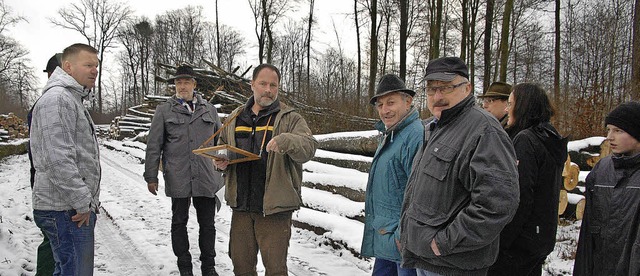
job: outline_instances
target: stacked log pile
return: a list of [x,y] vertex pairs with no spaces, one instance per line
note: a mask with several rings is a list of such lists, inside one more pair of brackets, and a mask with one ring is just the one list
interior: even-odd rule
[[560,196],[558,214],[563,218],[580,220],[583,218],[586,201],[584,194],[585,188],[584,183],[579,180],[580,171],[590,171],[597,162],[602,158],[610,154],[610,148],[607,140],[603,140],[600,145],[590,146],[579,151],[569,151],[569,155],[565,163],[563,174],[564,182],[560,192]]
[[[232,72],[228,72],[206,61],[211,69],[193,68],[198,82],[196,89],[206,99],[218,107],[218,112],[223,115],[229,113],[239,106],[245,103],[252,94],[250,80],[244,77],[251,68],[247,69],[240,75],[236,75],[237,68]],[[371,130],[377,119],[348,115],[330,108],[311,106],[292,99],[288,96],[286,91],[280,91],[279,98],[282,102],[294,107],[305,119],[314,134],[331,133],[342,131],[348,131]],[[110,138],[117,139],[132,138],[146,131],[150,122],[145,118],[151,118],[157,105],[163,102],[175,93],[171,87],[167,86],[162,96],[146,95],[144,104],[127,109],[126,115],[118,117],[112,121],[110,128]],[[167,76],[175,75],[176,67],[165,64],[158,64],[159,67],[165,71]],[[168,82],[168,78],[156,74],[155,79],[160,82]]]
[[12,113],[5,115],[0,113],[0,142],[6,142],[15,139],[28,138],[28,128],[24,121]]
[[27,148],[28,128],[24,121],[12,113],[5,115],[0,113],[0,159],[10,155],[19,154],[23,154],[27,152]]

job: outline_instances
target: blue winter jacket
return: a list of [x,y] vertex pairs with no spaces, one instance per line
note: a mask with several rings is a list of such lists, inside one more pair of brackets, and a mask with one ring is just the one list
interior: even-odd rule
[[375,126],[383,135],[375,153],[370,172],[366,191],[365,214],[365,224],[361,255],[368,257],[374,257],[397,262],[401,262],[401,256],[397,248],[395,240],[400,238],[398,225],[400,220],[401,210],[405,188],[411,169],[413,157],[422,144],[424,136],[424,127],[420,120],[418,110],[413,107],[406,117],[395,126],[386,131],[384,124],[380,120]]

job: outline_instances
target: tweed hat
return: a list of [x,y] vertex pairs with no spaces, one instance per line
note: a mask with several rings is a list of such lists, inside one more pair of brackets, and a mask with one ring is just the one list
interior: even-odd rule
[[469,77],[468,68],[466,64],[460,58],[456,57],[442,57],[430,61],[427,66],[426,71],[425,78],[427,81],[431,80],[435,80],[449,82],[451,81],[458,75],[468,79]]
[[610,124],[615,126],[623,130],[632,136],[637,140],[640,141],[640,102],[626,102],[621,104],[610,112],[605,119],[605,126]]
[[512,85],[509,84],[504,82],[493,82],[484,94],[477,97],[480,98],[490,97],[493,98],[508,98],[510,95],[512,89]]
[[376,94],[370,100],[370,105],[375,105],[378,97],[394,92],[402,92],[406,93],[412,97],[417,93],[410,89],[406,88],[405,82],[397,76],[393,74],[387,74],[382,76],[379,81],[376,87]]

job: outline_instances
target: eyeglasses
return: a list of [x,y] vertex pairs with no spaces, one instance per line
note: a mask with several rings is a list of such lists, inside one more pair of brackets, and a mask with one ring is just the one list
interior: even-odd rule
[[454,90],[456,88],[468,83],[468,82],[465,81],[454,85],[444,86],[431,87],[427,87],[426,90],[427,95],[431,96],[435,95],[438,91],[442,94],[444,95],[452,93]]
[[484,103],[491,104],[492,102],[500,100],[499,98],[484,98],[483,100],[482,98],[482,103]]

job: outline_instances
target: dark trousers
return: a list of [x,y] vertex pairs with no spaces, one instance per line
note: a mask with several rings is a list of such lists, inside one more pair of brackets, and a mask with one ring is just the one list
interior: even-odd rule
[[38,246],[37,253],[37,261],[36,276],[49,276],[54,274],[55,268],[55,262],[50,242],[45,232],[43,230],[43,242]]
[[288,270],[286,265],[289,242],[291,235],[291,224],[292,212],[284,212],[266,216],[260,213],[249,212],[233,211],[230,233],[229,250],[229,254],[233,264],[235,275],[250,276],[256,276],[257,255],[259,250],[261,254],[263,263],[265,267],[265,276],[288,275]]
[[[202,264],[201,268],[204,274],[215,269],[215,237],[216,231],[214,223],[216,207],[216,199],[205,197],[193,197],[193,204],[196,211],[197,219],[199,226],[199,245],[201,253],[200,259]],[[173,251],[177,258],[177,264],[180,271],[192,271],[191,255],[189,251],[189,242],[187,230],[187,224],[189,217],[189,210],[191,203],[191,198],[172,198],[172,215],[171,234]]]
[[542,273],[542,267],[547,256],[531,255],[530,253],[519,250],[507,250],[501,249],[499,253],[497,261],[490,267],[487,275],[491,276],[508,275],[536,276],[540,276]]

